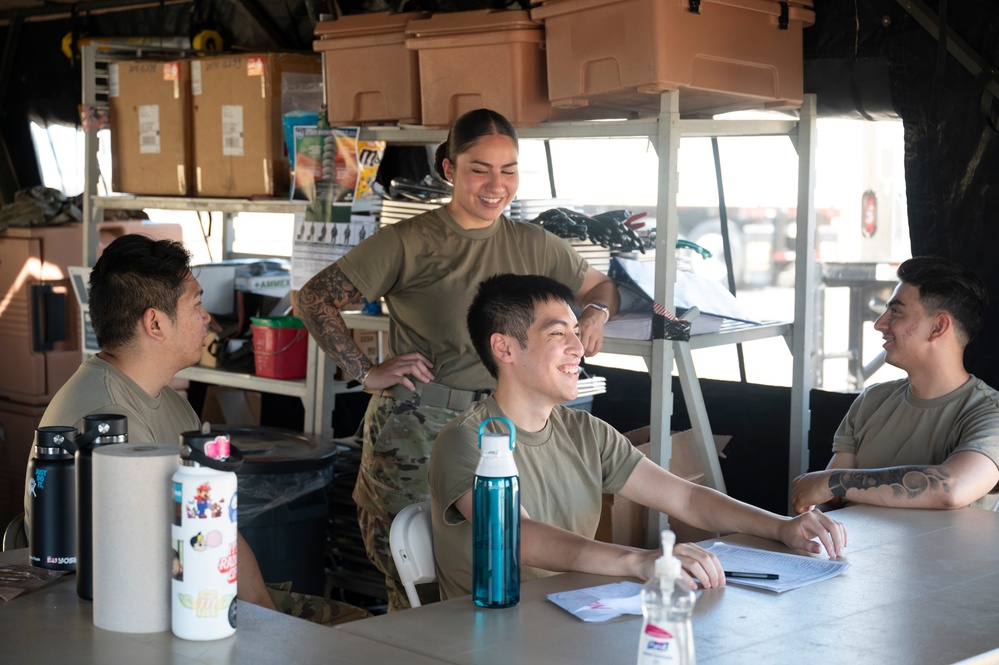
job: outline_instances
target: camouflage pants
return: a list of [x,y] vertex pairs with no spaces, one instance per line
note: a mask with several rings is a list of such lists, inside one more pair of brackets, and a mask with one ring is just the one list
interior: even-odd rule
[[291,592],[291,582],[277,584],[267,584],[267,590],[279,612],[305,619],[322,625],[331,626],[373,616],[368,611],[349,604],[322,597]]
[[[409,608],[410,604],[392,560],[389,544],[389,532],[392,520],[407,505],[430,499],[427,472],[431,448],[438,432],[460,412],[440,407],[418,406],[376,394],[370,400],[364,420],[362,458],[353,497],[357,507],[359,525],[368,557],[385,576],[389,611]],[[435,602],[441,598],[436,584],[418,586],[421,603]]]

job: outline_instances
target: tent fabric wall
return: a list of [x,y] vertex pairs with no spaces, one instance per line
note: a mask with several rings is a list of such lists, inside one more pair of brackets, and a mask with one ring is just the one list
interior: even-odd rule
[[[865,3],[840,2],[816,3],[816,25],[823,29],[806,31],[805,56],[806,88],[819,94],[820,104],[828,103],[827,112],[840,108],[842,115],[895,114],[904,121],[905,169],[911,254],[948,256],[974,269],[989,285],[993,298],[984,330],[966,351],[967,369],[994,386],[999,386],[999,352],[992,341],[999,337],[999,264],[993,256],[999,248],[999,148],[999,136],[990,124],[999,110],[999,103],[992,101],[991,118],[982,111],[983,80],[969,73],[953,56],[942,54],[936,39],[894,0],[876,0]],[[942,16],[953,31],[995,68],[999,60],[999,7],[993,0],[927,1],[928,8]],[[885,92],[869,84],[878,79],[887,80],[891,106],[883,94],[862,94],[868,91]],[[837,65],[852,76],[829,77]],[[840,81],[840,90],[830,90],[830,81]]]

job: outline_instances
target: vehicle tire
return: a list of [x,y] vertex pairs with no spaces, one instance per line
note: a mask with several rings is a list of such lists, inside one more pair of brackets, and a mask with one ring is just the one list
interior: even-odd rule
[[[721,224],[719,219],[712,219],[698,223],[690,232],[690,240],[711,252],[711,258],[705,259],[696,256],[691,260],[693,272],[699,275],[718,281],[727,287],[728,283],[724,254],[724,247],[721,232]],[[743,250],[744,244],[741,230],[735,225],[729,223],[729,236],[731,245],[733,270],[736,285],[740,287],[743,283],[743,273],[744,259]]]

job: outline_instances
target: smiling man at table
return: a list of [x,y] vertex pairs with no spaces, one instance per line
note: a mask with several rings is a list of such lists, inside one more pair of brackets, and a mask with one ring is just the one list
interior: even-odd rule
[[[677,517],[694,526],[723,533],[742,532],[781,541],[793,548],[839,555],[846,543],[845,527],[816,510],[791,520],[735,500],[712,489],[690,483],[666,471],[641,454],[616,429],[587,413],[560,405],[577,397],[579,362],[583,355],[570,289],[547,277],[500,275],[483,281],[468,311],[468,330],[480,358],[498,381],[495,395],[471,406],[442,430],[435,442],[429,468],[435,555],[443,598],[471,593],[472,482],[478,459],[477,436],[479,424],[489,417],[505,416],[517,426],[517,444],[514,453],[520,476],[522,528],[521,539],[521,575],[524,581],[567,570],[648,579],[659,552],[594,541],[603,493],[618,493],[631,500]],[[673,550],[690,574],[708,588],[725,584],[724,572],[715,556],[694,544],[680,544]]]
[[988,298],[986,286],[975,273],[955,261],[938,257],[916,257],[903,262],[897,270],[899,281],[884,313],[875,321],[875,329],[883,334],[887,362],[906,371],[908,378],[871,386],[856,399],[833,438],[833,456],[826,470],[802,475],[792,482],[792,505],[801,513],[820,503],[835,507],[843,501],[906,508],[951,509],[970,505],[994,511],[999,500],[999,393],[966,371],[963,361],[964,349],[982,327]]

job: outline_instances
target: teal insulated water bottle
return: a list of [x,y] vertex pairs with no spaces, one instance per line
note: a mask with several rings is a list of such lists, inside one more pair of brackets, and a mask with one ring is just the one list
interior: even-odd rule
[[[513,456],[516,433],[514,424],[506,418],[488,418],[479,427],[478,438],[480,457],[476,470],[473,489],[473,600],[477,606],[489,608],[501,608],[513,606],[519,602],[520,588],[519,558],[520,552],[520,505],[518,472]],[[509,434],[484,432],[486,425],[493,420],[503,422],[509,427]]]

